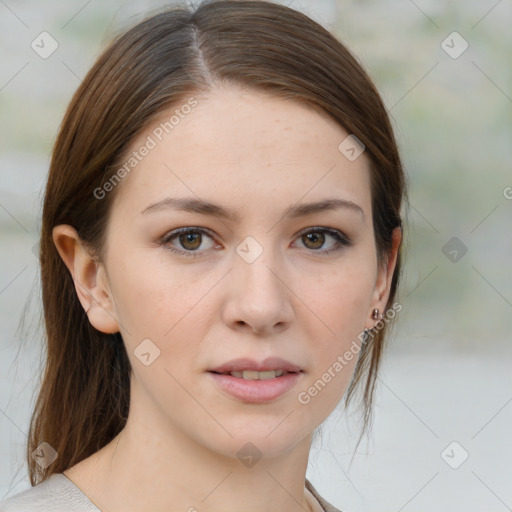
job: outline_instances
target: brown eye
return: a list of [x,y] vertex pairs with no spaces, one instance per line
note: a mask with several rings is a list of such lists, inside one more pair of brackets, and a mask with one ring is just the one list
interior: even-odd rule
[[[321,232],[311,232],[302,236],[302,240],[304,241],[306,246],[311,249],[320,249],[325,242],[325,234],[318,234]],[[311,245],[308,244],[311,243]]]
[[[212,236],[205,229],[201,228],[186,227],[175,230],[165,235],[161,240],[161,244],[174,253],[185,256],[194,257],[203,256],[207,249],[211,249],[214,245]],[[305,230],[299,234],[299,238],[306,249],[321,256],[338,251],[344,248],[353,245],[349,238],[338,230],[328,228],[316,227]],[[204,236],[211,241],[211,246],[201,249],[200,248],[204,241]],[[325,249],[324,246],[330,237],[334,242]]]
[[[318,252],[319,255],[325,255],[353,245],[349,238],[339,231],[329,228],[316,227],[312,228],[308,228],[299,234],[302,244],[313,252]],[[329,237],[335,242],[326,248],[323,248]]]
[[[181,228],[165,235],[161,240],[161,244],[164,245],[167,249],[180,255],[194,257],[202,255],[202,253],[207,251],[202,249],[211,249],[214,245],[212,236],[205,230],[201,228],[185,227],[187,228]],[[204,236],[211,241],[209,246],[199,250],[204,241]]]
[[184,249],[191,250],[195,250],[199,248],[203,239],[199,238],[203,235],[202,234],[189,232],[185,234],[180,234],[178,238],[181,245]]

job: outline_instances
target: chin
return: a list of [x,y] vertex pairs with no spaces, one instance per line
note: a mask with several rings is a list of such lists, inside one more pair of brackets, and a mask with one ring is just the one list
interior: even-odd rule
[[259,421],[252,418],[240,418],[235,422],[224,422],[223,425],[232,436],[231,438],[223,429],[217,429],[217,435],[213,436],[209,435],[204,441],[208,448],[226,457],[239,459],[243,463],[244,457],[260,458],[265,457],[277,457],[283,455],[303,440],[308,434],[312,435],[314,428],[306,430],[303,422],[301,428],[294,419],[292,423],[291,419],[294,415],[290,415],[290,419],[283,420],[284,416],[281,414],[272,418],[263,418]]

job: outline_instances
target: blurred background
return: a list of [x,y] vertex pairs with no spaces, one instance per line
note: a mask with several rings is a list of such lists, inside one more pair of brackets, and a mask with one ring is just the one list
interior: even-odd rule
[[[431,0],[300,0],[280,2],[307,13],[336,34],[350,48],[374,80],[391,115],[410,182],[410,204],[407,210],[406,265],[398,299],[402,304],[380,375],[372,433],[357,448],[358,428],[351,415],[336,410],[322,427],[322,435],[314,443],[307,475],[322,495],[343,512],[438,511],[512,511],[512,445],[509,432],[512,425],[512,352],[509,322],[512,316],[512,30],[512,0],[445,1]],[[28,425],[40,379],[42,348],[39,326],[40,306],[36,248],[42,197],[52,145],[67,104],[93,62],[115,32],[171,1],[70,1],[0,0],[0,177],[0,500],[30,486],[24,457]],[[26,306],[25,322],[19,324]]]

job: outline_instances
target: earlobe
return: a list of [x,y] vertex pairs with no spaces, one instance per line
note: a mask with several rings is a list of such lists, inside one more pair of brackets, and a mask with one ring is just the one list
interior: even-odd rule
[[52,238],[61,258],[71,274],[75,285],[76,292],[81,304],[88,316],[90,323],[98,330],[105,333],[114,333],[119,332],[119,325],[116,319],[115,310],[104,266],[96,260],[90,250],[83,242],[75,229],[69,225],[58,225],[53,228]]

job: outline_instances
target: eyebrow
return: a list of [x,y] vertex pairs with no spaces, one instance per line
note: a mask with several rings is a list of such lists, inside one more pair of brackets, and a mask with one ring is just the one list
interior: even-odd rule
[[[191,197],[175,198],[168,197],[147,207],[141,211],[142,215],[151,211],[158,211],[164,209],[174,209],[223,218],[233,222],[241,220],[238,210],[227,209],[217,204]],[[283,213],[283,217],[297,218],[318,213],[340,209],[347,209],[359,213],[363,218],[365,217],[363,209],[355,203],[348,200],[337,198],[331,198],[316,202],[297,204],[289,206]]]

